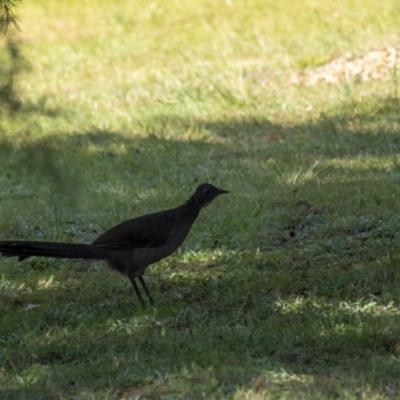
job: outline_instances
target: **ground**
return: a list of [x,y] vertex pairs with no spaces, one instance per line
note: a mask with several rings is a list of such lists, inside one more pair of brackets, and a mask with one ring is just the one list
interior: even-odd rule
[[145,278],[157,304],[141,309],[129,281],[101,263],[34,258],[19,263],[13,259],[0,259],[0,392],[3,399],[194,399],[205,398],[262,399],[301,398],[391,399],[399,396],[400,284],[399,228],[400,126],[397,70],[395,66],[382,76],[305,85],[291,81],[291,76],[311,76],[334,60],[362,59],[374,49],[396,49],[400,40],[398,0],[317,2],[310,0],[252,1],[74,1],[39,0],[19,4],[22,50],[32,67],[17,80],[22,109],[0,112],[0,239],[27,239],[90,242],[111,226],[126,219],[182,204],[200,182],[210,182],[231,192],[204,209],[183,246],[176,254],[149,268]]

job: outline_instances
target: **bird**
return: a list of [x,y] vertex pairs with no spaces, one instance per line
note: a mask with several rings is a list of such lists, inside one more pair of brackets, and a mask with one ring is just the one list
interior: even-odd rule
[[5,257],[18,257],[18,262],[32,256],[77,259],[106,260],[110,267],[127,276],[131,282],[141,305],[145,307],[145,303],[137,285],[136,278],[140,282],[150,304],[154,306],[154,301],[144,280],[143,276],[147,267],[171,255],[181,246],[202,209],[209,204],[219,195],[229,193],[228,191],[220,189],[209,183],[204,183],[199,185],[186,202],[178,207],[140,216],[123,222],[107,230],[90,244],[67,243],[42,241],[26,241],[12,240],[0,241],[0,254]]

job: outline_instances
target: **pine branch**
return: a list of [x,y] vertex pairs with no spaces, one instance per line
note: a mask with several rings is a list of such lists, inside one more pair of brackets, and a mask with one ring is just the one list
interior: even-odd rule
[[19,29],[18,23],[18,19],[15,14],[15,10],[18,4],[21,0],[0,0],[0,32],[7,35],[12,28]]

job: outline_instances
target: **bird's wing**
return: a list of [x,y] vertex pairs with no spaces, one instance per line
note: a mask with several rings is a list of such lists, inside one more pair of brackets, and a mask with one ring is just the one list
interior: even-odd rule
[[101,247],[113,249],[131,249],[147,247],[157,247],[167,242],[171,231],[175,224],[175,213],[171,212],[173,210],[168,210],[160,212],[146,215],[126,221],[108,230],[95,240],[92,244]]

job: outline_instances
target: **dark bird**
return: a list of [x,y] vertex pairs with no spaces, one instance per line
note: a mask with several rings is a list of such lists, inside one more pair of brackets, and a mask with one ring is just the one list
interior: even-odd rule
[[74,259],[106,260],[110,267],[128,276],[142,305],[145,304],[135,280],[138,278],[151,304],[155,303],[143,279],[143,274],[148,266],[170,255],[179,248],[187,236],[201,209],[211,203],[217,196],[228,192],[206,183],[198,186],[195,192],[183,205],[167,210],[141,216],[121,223],[108,230],[90,244],[81,244],[35,241],[0,241],[0,253],[6,257],[17,257],[21,261],[32,256],[39,256]]

